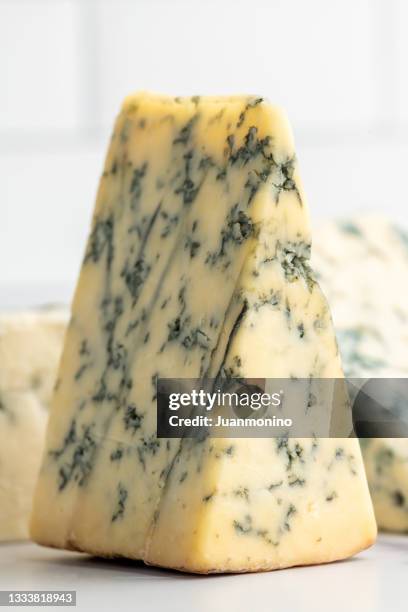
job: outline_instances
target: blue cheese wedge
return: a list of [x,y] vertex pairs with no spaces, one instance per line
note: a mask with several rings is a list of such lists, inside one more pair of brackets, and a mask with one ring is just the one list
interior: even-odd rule
[[34,488],[40,465],[43,448],[47,416],[47,409],[55,379],[63,342],[63,338],[69,314],[61,309],[45,309],[31,312],[0,314],[0,526],[0,541],[24,539],[28,538],[28,526]]
[[159,378],[236,377],[333,377],[343,375],[328,307],[309,267],[310,233],[307,206],[299,177],[291,131],[284,113],[257,97],[175,98],[139,94],[128,97],[116,122],[98,194],[93,221],[76,292],[48,429],[46,451],[35,497],[31,534],[41,544],[102,555],[141,559],[146,563],[193,572],[245,572],[325,562],[348,557],[373,543],[376,527],[357,440],[269,439],[157,439],[156,434],[156,382]]
[[[408,278],[408,233],[381,216],[368,215],[360,218],[323,223],[318,227],[313,240],[313,263],[323,290],[330,303],[346,376],[363,378],[406,378],[408,374],[407,348],[408,344],[408,304],[404,296],[404,284]],[[408,531],[408,441],[404,439],[385,439],[366,439],[361,441],[365,465],[379,528],[395,531]]]

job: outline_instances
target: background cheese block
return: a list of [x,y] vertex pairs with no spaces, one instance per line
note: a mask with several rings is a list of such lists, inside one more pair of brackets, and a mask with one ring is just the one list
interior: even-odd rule
[[0,390],[21,391],[31,390],[44,405],[48,404],[52,393],[66,327],[68,322],[69,311],[60,307],[44,307],[33,311],[15,312],[0,312]]
[[242,376],[247,377],[342,376],[329,310],[309,267],[310,237],[307,207],[298,174],[291,133],[285,114],[256,97],[171,99],[142,93],[128,98],[116,123],[99,190],[92,227],[73,304],[73,317],[66,340],[48,428],[46,451],[33,506],[32,535],[38,543],[111,556],[125,556],[158,565],[194,572],[251,571],[330,561],[351,555],[372,543],[376,528],[357,440],[156,439],[155,385],[158,377]]
[[23,539],[28,538],[28,522],[32,504],[32,499],[34,487],[40,465],[44,439],[47,415],[43,405],[33,391],[0,391],[0,541]]
[[[408,376],[408,234],[385,218],[378,216],[364,216],[360,218],[322,224],[315,231],[313,246],[313,259],[320,283],[331,307],[346,376],[362,378],[381,377],[404,378]],[[378,525],[385,530],[408,531],[408,439],[365,439],[361,441],[364,459]]]
[[28,525],[34,487],[40,465],[45,433],[48,405],[55,379],[69,313],[61,309],[43,309],[35,311],[18,313],[0,313],[0,541],[7,540],[23,539],[28,537]]

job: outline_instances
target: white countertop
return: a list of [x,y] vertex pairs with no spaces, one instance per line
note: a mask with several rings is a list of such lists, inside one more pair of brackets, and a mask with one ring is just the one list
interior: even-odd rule
[[408,536],[380,535],[375,546],[349,560],[332,564],[297,568],[258,574],[199,576],[185,574],[148,567],[136,562],[103,560],[83,555],[39,547],[31,543],[0,544],[0,590],[77,590],[77,610],[116,610],[180,612],[281,612],[391,612],[405,612],[408,608],[407,586],[408,580]]

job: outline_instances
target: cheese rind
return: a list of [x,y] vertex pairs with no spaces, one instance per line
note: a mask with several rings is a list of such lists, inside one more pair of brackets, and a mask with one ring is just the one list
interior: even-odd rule
[[[402,291],[404,279],[408,278],[408,234],[385,218],[377,215],[368,215],[360,217],[322,223],[315,230],[313,245],[313,263],[323,290],[330,303],[346,376],[358,378],[406,378],[408,374],[407,348],[408,344],[408,307]],[[361,439],[364,461],[378,525],[382,529],[394,531],[408,531],[408,441],[404,439],[382,439]]]
[[54,384],[68,316],[67,312],[60,309],[42,309],[44,310],[0,314],[0,541],[24,539],[28,538],[28,525],[35,483],[37,479],[44,442],[48,405]]
[[47,436],[47,448],[35,498],[31,535],[40,543],[106,555],[142,559],[147,563],[195,572],[254,571],[343,558],[370,544],[375,536],[375,525],[358,445],[355,440],[297,441],[157,439],[155,407],[156,378],[334,376],[342,375],[328,307],[309,269],[310,234],[306,203],[298,173],[291,132],[285,114],[256,97],[172,99],[140,93],[127,99],[116,124],[99,190],[91,232],[73,304],[73,318],[66,341]]

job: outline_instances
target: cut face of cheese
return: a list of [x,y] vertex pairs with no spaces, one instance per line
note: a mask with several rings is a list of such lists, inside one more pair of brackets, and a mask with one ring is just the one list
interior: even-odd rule
[[[380,377],[404,378],[408,376],[407,348],[408,344],[408,304],[404,294],[405,281],[408,277],[408,234],[385,218],[369,215],[361,218],[323,223],[317,229],[313,243],[313,258],[319,281],[330,303],[346,376],[368,378]],[[408,441],[404,439],[384,439],[363,439],[361,443],[366,470],[379,528],[396,531],[408,531]]]
[[38,475],[43,447],[47,416],[47,409],[55,379],[68,317],[68,313],[61,310],[43,310],[20,313],[0,314],[0,511],[0,541],[22,539],[28,538],[28,525],[34,487]]
[[73,304],[73,316],[66,341],[48,429],[46,451],[34,503],[31,534],[38,543],[104,555],[142,559],[147,563],[194,572],[252,571],[323,562],[346,557],[373,543],[376,529],[358,444],[355,440],[157,439],[156,434],[156,378],[239,377],[337,377],[342,373],[328,307],[309,268],[310,235],[306,204],[298,173],[291,132],[284,114],[258,97],[172,99],[140,93],[127,99],[116,123],[99,190],[92,227]]

